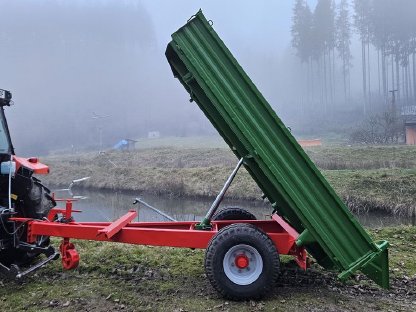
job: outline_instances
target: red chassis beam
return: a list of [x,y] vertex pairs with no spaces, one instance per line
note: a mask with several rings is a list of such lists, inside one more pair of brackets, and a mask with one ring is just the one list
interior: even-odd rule
[[67,223],[47,221],[32,220],[24,218],[12,218],[17,222],[28,222],[28,242],[34,242],[37,236],[48,236],[61,237],[68,242],[70,238],[88,240],[115,242],[142,245],[163,246],[187,248],[200,248],[205,249],[213,236],[222,228],[234,223],[250,223],[261,229],[271,238],[280,254],[291,255],[295,256],[295,260],[301,268],[306,269],[306,252],[304,248],[296,246],[295,242],[298,236],[297,232],[281,218],[277,215],[273,215],[271,220],[246,220],[238,221],[234,220],[218,221],[212,221],[212,230],[196,230],[195,227],[198,222],[193,221],[183,222],[130,222],[138,214],[134,211],[129,211],[128,213],[112,223],[108,222],[83,222],[79,223],[71,221]]

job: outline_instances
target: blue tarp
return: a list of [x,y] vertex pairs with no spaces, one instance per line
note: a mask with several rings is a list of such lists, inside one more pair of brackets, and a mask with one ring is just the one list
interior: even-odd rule
[[113,146],[113,149],[119,149],[117,150],[124,149],[125,149],[129,147],[129,142],[127,140],[123,139],[124,140],[121,140],[116,144]]

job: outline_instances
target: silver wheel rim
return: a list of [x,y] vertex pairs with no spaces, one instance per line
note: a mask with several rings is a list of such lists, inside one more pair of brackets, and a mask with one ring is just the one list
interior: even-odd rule
[[238,285],[247,285],[251,284],[256,281],[259,277],[263,270],[263,261],[261,256],[258,251],[254,247],[244,244],[239,244],[229,249],[225,255],[223,260],[223,264],[224,272],[229,279],[234,283]]

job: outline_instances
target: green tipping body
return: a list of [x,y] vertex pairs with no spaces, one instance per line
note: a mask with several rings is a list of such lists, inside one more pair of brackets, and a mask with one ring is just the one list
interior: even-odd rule
[[388,267],[388,242],[374,243],[303,150],[235,59],[200,11],[172,36],[172,41],[167,45],[166,56],[175,76],[182,84],[238,158],[245,157],[244,166],[262,190],[278,214],[284,217],[300,234],[296,244],[305,246],[310,254],[324,267],[340,269],[340,279],[346,279],[358,269],[382,287],[389,288]]

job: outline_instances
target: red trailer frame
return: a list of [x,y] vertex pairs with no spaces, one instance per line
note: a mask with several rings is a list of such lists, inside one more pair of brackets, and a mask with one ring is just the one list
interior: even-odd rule
[[[307,267],[307,254],[304,247],[298,247],[295,242],[299,235],[290,225],[277,215],[273,214],[270,220],[238,220],[212,221],[212,228],[208,230],[196,230],[197,221],[177,222],[130,222],[139,215],[136,210],[131,210],[114,222],[75,222],[71,213],[82,211],[72,209],[73,199],[59,199],[55,201],[66,203],[65,208],[53,208],[50,212],[47,220],[35,220],[27,218],[13,218],[9,219],[18,223],[27,223],[28,243],[34,243],[38,237],[43,236],[59,237],[63,238],[60,248],[63,267],[67,269],[73,269],[77,267],[79,262],[79,256],[73,243],[69,242],[71,238],[76,239],[125,243],[139,245],[164,246],[186,248],[207,248],[210,241],[222,228],[235,223],[246,223],[251,224],[262,230],[272,240],[280,254],[287,255],[292,255],[297,263],[304,271]],[[59,214],[63,218],[56,219]]]

